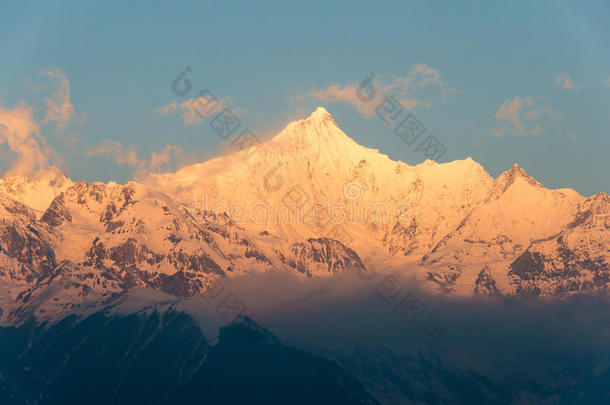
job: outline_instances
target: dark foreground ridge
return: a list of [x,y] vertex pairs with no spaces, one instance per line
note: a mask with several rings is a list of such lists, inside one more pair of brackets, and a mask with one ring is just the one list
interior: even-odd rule
[[149,314],[140,313],[124,316],[112,316],[99,312],[81,320],[71,316],[48,328],[30,321],[19,327],[0,328],[0,403],[4,405],[49,404],[177,404],[377,404],[358,381],[346,373],[334,362],[284,345],[270,333],[245,316],[221,329],[218,342],[212,346],[192,317],[184,313],[154,311]]

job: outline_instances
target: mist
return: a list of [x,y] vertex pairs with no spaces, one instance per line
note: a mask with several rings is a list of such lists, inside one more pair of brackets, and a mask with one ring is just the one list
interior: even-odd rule
[[[544,367],[548,362],[570,364],[593,361],[597,368],[591,372],[604,373],[610,366],[610,300],[603,294],[576,295],[560,299],[546,299],[525,296],[487,297],[457,297],[429,291],[411,278],[394,275],[395,280],[401,288],[394,299],[389,298],[387,277],[392,275],[378,274],[367,281],[360,275],[352,273],[327,278],[305,279],[284,273],[249,274],[226,282],[227,286],[269,330],[286,343],[302,346],[321,347],[352,350],[362,347],[380,347],[412,354],[424,352],[437,354],[448,359],[455,365],[485,371],[495,370],[501,364]],[[397,308],[405,297],[415,297],[423,307],[418,318],[413,320]],[[442,333],[431,342],[421,324],[429,316],[440,322]]]

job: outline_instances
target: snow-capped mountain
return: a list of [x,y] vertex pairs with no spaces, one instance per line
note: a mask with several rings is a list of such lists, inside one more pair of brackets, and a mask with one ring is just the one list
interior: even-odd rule
[[68,189],[74,183],[62,172],[53,166],[40,170],[29,176],[22,175],[8,174],[0,179],[0,193],[8,194],[14,199],[27,205],[33,209],[39,211],[44,211],[48,207],[52,200],[62,192]]
[[74,183],[53,168],[32,178],[6,177],[0,181],[0,256],[1,320],[14,323],[32,316],[51,316],[67,312],[81,300],[104,300],[132,287],[150,287],[179,297],[203,293],[216,277],[231,277],[251,271],[285,271],[304,277],[321,277],[372,266],[381,271],[409,273],[437,291],[465,295],[480,294],[493,296],[523,292],[551,295],[606,288],[610,280],[608,198],[604,192],[586,199],[571,189],[548,190],[516,165],[495,179],[471,158],[440,164],[428,161],[414,167],[357,144],[342,131],[328,112],[319,107],[309,118],[291,123],[281,133],[262,144],[180,169],[177,173],[154,174],[140,183]]
[[9,322],[20,322],[31,316],[53,319],[80,306],[82,302],[100,302],[133,287],[150,287],[175,296],[188,296],[204,292],[216,277],[230,277],[250,271],[288,271],[310,276],[332,275],[352,267],[363,268],[356,253],[336,240],[314,239],[286,244],[278,243],[274,235],[249,232],[234,223],[226,214],[195,210],[175,202],[166,195],[152,191],[137,182],[124,185],[79,182],[58,196],[38,220],[35,211],[7,196],[1,196],[3,218],[0,223],[4,237],[0,247],[3,270],[2,318]]
[[509,274],[511,284],[517,287],[517,291],[525,291],[536,294],[544,292],[555,294],[580,290],[592,290],[606,287],[610,281],[610,243],[610,197],[604,193],[599,193],[580,202],[577,213],[571,222],[562,227],[561,231],[549,237],[539,239],[531,242],[526,251],[511,264]]
[[462,289],[469,290],[481,273],[474,270],[485,268],[489,276],[497,282],[502,291],[510,291],[510,287],[506,282],[506,267],[533,241],[556,234],[574,218],[581,197],[572,190],[547,190],[516,164],[509,170],[503,173],[495,180],[485,201],[471,210],[457,228],[446,235],[430,252],[423,256],[422,263],[432,269],[427,276],[446,290]]
[[[415,166],[392,160],[378,151],[359,146],[339,128],[330,114],[320,107],[309,118],[291,123],[277,136],[254,149],[249,149],[183,168],[176,173],[152,175],[146,183],[151,187],[164,190],[174,198],[185,203],[199,202],[204,194],[206,206],[229,210],[233,206],[240,206],[241,214],[232,216],[246,228],[268,231],[287,241],[326,237],[340,240],[378,268],[410,272],[443,291],[472,295],[483,280],[490,280],[503,295],[523,291],[510,272],[512,264],[536,241],[556,236],[576,220],[586,199],[571,189],[548,190],[516,164],[495,180],[472,158],[441,164],[429,161]],[[603,227],[598,227],[582,242],[607,248],[610,236]],[[578,291],[589,285],[582,278],[563,291]],[[265,206],[268,221],[261,221],[261,215],[243,215],[257,210]],[[604,261],[596,271],[608,275],[608,265]],[[540,294],[547,295],[556,291],[540,285]],[[287,217],[286,206],[291,206],[296,215]],[[594,286],[605,289],[605,283],[600,281]],[[588,258],[584,256],[577,259],[585,262]],[[294,220],[301,213],[302,221]]]

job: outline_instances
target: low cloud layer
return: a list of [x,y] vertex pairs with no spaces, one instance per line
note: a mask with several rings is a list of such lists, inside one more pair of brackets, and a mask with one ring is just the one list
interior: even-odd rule
[[286,342],[298,345],[331,347],[351,350],[360,347],[384,347],[403,352],[417,353],[421,350],[437,352],[458,366],[485,371],[501,369],[502,365],[514,365],[533,372],[553,373],[545,368],[549,364],[593,364],[592,373],[607,372],[610,366],[610,301],[605,295],[584,295],[552,300],[529,297],[458,297],[432,293],[412,278],[395,275],[402,288],[400,297],[415,296],[424,307],[422,319],[429,315],[434,316],[445,326],[446,332],[432,345],[427,344],[418,329],[419,321],[409,322],[397,305],[388,300],[382,285],[386,275],[380,274],[364,278],[351,274],[322,279],[303,279],[282,273],[260,275],[250,274],[225,283],[225,287],[248,306],[248,312],[260,318],[271,331]]

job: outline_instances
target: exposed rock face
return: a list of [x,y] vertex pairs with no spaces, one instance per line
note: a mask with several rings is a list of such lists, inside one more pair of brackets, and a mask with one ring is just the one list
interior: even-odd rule
[[412,218],[410,222],[406,224],[398,221],[396,222],[389,233],[384,236],[384,241],[388,247],[388,251],[393,254],[399,253],[405,256],[412,254],[419,246],[418,241],[420,238],[422,232],[416,219]]
[[[242,151],[183,168],[176,173],[153,174],[142,183],[73,183],[56,169],[32,179],[5,177],[0,183],[0,278],[6,287],[0,317],[3,321],[17,310],[14,305],[30,305],[39,295],[55,297],[60,280],[79,296],[105,297],[126,288],[151,287],[180,297],[203,293],[216,277],[235,277],[251,271],[283,270],[305,277],[325,277],[352,269],[359,271],[366,269],[359,257],[369,257],[368,265],[389,272],[407,272],[436,291],[465,295],[533,294],[547,296],[606,289],[609,284],[609,198],[604,192],[586,199],[571,189],[548,190],[516,165],[494,179],[471,158],[442,164],[430,162],[415,166],[390,160],[387,156],[357,144],[340,130],[329,113],[320,108],[308,118],[290,124],[279,135],[258,147],[246,160]],[[315,223],[279,220],[273,209],[289,202],[302,208],[302,218],[316,206],[327,207]],[[273,220],[260,224],[250,210],[263,201]],[[227,206],[236,201],[251,216],[239,217]]]
[[215,278],[238,275],[250,271],[277,269],[313,276],[328,276],[352,268],[363,267],[357,254],[337,241],[328,239],[310,240],[284,247],[272,234],[255,235],[234,223],[227,215],[178,204],[165,195],[151,192],[135,182],[123,185],[79,182],[55,198],[38,221],[35,212],[19,202],[1,195],[2,216],[0,220],[0,276],[10,282],[10,295],[4,296],[1,317],[5,322],[20,323],[30,316],[45,317],[68,312],[81,302],[97,302],[108,299],[126,289],[137,287],[150,287],[175,296],[190,296],[204,292]]
[[358,271],[366,270],[358,255],[351,249],[344,246],[341,242],[326,238],[320,238],[318,239],[309,239],[305,242],[295,242],[289,247],[290,256],[286,257],[282,257],[282,261],[301,273],[311,276],[317,276],[335,274],[351,269]]
[[45,240],[46,228],[37,225],[34,211],[22,204],[5,195],[0,194],[0,278],[14,282],[25,281],[30,283],[50,272],[56,264],[55,252]]
[[604,193],[600,193],[583,201],[574,220],[564,227],[560,233],[551,237],[533,242],[524,253],[511,263],[509,274],[511,282],[518,290],[532,294],[551,295],[598,289],[607,289],[610,282],[610,198]]
[[482,295],[490,297],[497,297],[503,295],[498,288],[496,282],[491,273],[489,266],[485,266],[481,271],[478,276],[475,282],[475,287],[474,291],[475,295]]
[[450,266],[446,269],[440,269],[429,271],[427,274],[427,279],[432,282],[433,282],[439,286],[443,292],[450,293],[455,291],[455,287],[456,283],[464,271],[458,266]]
[[73,185],[73,182],[67,177],[65,173],[54,167],[50,167],[40,170],[28,176],[19,175],[10,173],[0,179],[0,194],[6,194],[36,211],[42,211],[46,210],[53,199]]

